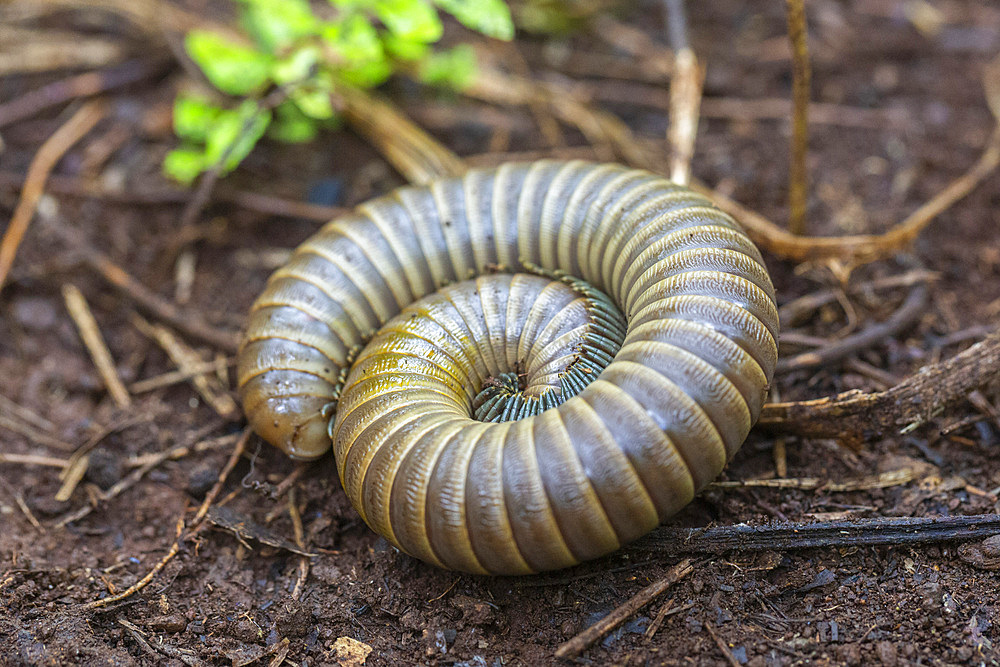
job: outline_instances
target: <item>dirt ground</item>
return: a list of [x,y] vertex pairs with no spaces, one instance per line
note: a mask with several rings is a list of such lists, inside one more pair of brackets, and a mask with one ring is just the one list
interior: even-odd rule
[[[216,200],[184,235],[177,230],[181,204],[68,193],[74,184],[123,185],[130,192],[165,191],[158,164],[172,144],[168,110],[182,73],[176,71],[114,93],[108,116],[63,158],[54,173],[65,187],[44,196],[0,304],[0,453],[61,458],[99,434],[85,477],[65,502],[54,499],[62,483],[54,466],[0,463],[0,665],[252,664],[351,665],[370,647],[367,665],[534,665],[555,663],[554,649],[665,574],[677,562],[643,541],[604,559],[556,573],[523,578],[476,577],[440,571],[395,551],[363,525],[341,491],[331,457],[307,468],[289,495],[271,493],[296,467],[282,455],[252,438],[219,497],[235,494],[225,507],[287,541],[294,537],[289,500],[301,516],[310,565],[303,581],[303,557],[215,526],[182,543],[180,551],[142,592],[102,608],[83,606],[133,585],[167,554],[182,516],[190,519],[229,457],[243,421],[219,416],[186,381],[135,395],[132,407],[117,408],[105,390],[64,304],[63,285],[76,285],[87,298],[126,385],[176,369],[169,357],[136,325],[136,304],[96,276],[60,229],[72,228],[157,294],[175,301],[177,256],[193,250],[195,274],[185,309],[222,331],[238,332],[250,304],[281,257],[320,225]],[[1000,664],[999,575],[962,560],[955,544],[801,550],[697,557],[693,572],[576,659],[586,665],[750,664]],[[982,1],[812,0],[809,5],[815,111],[811,129],[810,234],[878,233],[906,216],[976,161],[994,123],[982,95],[982,69],[1000,49],[1000,7]],[[901,483],[853,491],[719,486],[705,492],[669,525],[679,527],[883,516],[933,516],[1000,512],[1000,423],[988,391],[935,418],[931,425],[851,451],[831,441],[786,439],[787,477],[842,482],[903,470]],[[775,384],[783,401],[822,397],[847,389],[878,390],[979,340],[1000,312],[1000,176],[994,175],[935,221],[917,240],[912,255],[860,268],[851,285],[903,274],[916,264],[933,274],[927,308],[910,327],[838,364],[778,375]],[[733,101],[789,99],[791,76],[783,2],[689,2],[691,43],[709,67],[693,172],[699,178],[776,221],[785,221],[789,124],[786,117]],[[361,138],[344,129],[304,148],[263,143],[224,187],[296,200],[350,206],[403,182]],[[520,37],[516,45],[533,76],[587,82],[600,106],[620,115],[639,136],[662,142],[668,120],[655,72],[603,41],[581,32],[568,38]],[[403,82],[384,91],[412,118],[464,157],[498,150],[567,152],[546,142],[530,109],[503,109],[457,96],[437,98]],[[782,357],[801,352],[803,336],[832,341],[886,318],[905,299],[909,287],[867,287],[785,324]],[[31,157],[74,108],[59,107],[0,129],[0,218],[10,218]],[[798,266],[768,256],[781,304],[838,284],[821,265]],[[774,477],[776,437],[756,430],[724,473],[725,481]],[[660,5],[650,2],[620,16],[620,23],[664,42]],[[197,443],[204,445],[152,467],[125,491],[103,502],[101,495],[141,467],[144,456]],[[0,103],[66,75],[57,74],[0,77]],[[564,128],[567,145],[585,146],[584,136]],[[220,351],[190,340],[209,361]],[[652,637],[646,631],[660,610],[666,612]],[[59,525],[83,507],[90,513]]]

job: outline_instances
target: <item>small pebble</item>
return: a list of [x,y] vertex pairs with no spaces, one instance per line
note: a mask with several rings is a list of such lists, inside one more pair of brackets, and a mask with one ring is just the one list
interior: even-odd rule
[[105,491],[121,479],[123,472],[123,463],[119,455],[104,448],[98,448],[90,453],[88,466],[85,478]]

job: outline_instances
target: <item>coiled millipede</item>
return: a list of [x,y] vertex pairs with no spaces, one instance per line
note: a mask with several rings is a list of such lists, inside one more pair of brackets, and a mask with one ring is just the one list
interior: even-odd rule
[[356,213],[329,223],[298,248],[289,262],[275,273],[252,309],[238,364],[238,381],[247,418],[260,435],[297,459],[317,458],[333,445],[340,477],[350,501],[368,524],[402,550],[437,566],[477,573],[520,574],[560,568],[603,555],[644,534],[685,505],[724,468],[759,415],[776,362],[777,314],[771,282],[759,253],[734,220],[703,197],[650,173],[604,163],[543,161],[478,170],[423,187],[406,187],[357,207]]

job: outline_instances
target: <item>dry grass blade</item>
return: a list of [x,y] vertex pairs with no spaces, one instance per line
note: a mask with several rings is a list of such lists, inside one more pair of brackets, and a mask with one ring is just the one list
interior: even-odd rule
[[118,375],[114,361],[101,333],[97,323],[82,292],[74,284],[66,283],[61,287],[66,306],[94,363],[110,395],[119,409],[131,408],[132,402],[131,397]]
[[162,348],[181,371],[191,376],[191,381],[198,392],[211,407],[224,419],[233,419],[240,413],[235,402],[215,376],[208,374],[196,374],[192,370],[205,362],[200,356],[168,330],[160,325],[151,325],[136,314],[132,321],[138,329],[151,338]]

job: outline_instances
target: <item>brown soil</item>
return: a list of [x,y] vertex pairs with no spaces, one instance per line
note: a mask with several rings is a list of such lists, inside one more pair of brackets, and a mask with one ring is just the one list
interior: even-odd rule
[[[54,194],[43,201],[0,302],[0,394],[52,422],[51,436],[78,446],[102,427],[116,427],[97,445],[86,477],[66,503],[53,500],[60,483],[55,468],[0,463],[0,664],[267,664],[287,648],[287,664],[338,664],[334,641],[348,636],[372,648],[367,664],[537,665],[555,662],[555,648],[663,575],[675,562],[640,543],[602,560],[552,574],[518,579],[475,577],[440,571],[398,553],[368,530],[346,502],[330,458],[310,467],[294,492],[313,559],[299,600],[292,599],[301,557],[215,528],[183,544],[182,550],[143,592],[107,608],[87,610],[81,605],[129,587],[163,557],[174,539],[177,519],[198,505],[229,455],[231,444],[163,463],[125,492],[62,528],[54,525],[130,472],[129,458],[240,431],[241,422],[221,420],[186,383],[139,395],[133,408],[118,411],[107,396],[63,304],[60,286],[72,282],[84,291],[126,383],[173,370],[172,363],[132,324],[133,303],[105,286],[60,239],[59,227],[73,227],[146,285],[172,300],[180,207]],[[578,659],[584,665],[722,664],[726,659],[712,632],[737,662],[751,664],[995,664],[1000,662],[997,575],[960,561],[955,545],[909,547],[858,547],[715,557],[695,561],[694,572]],[[883,121],[862,127],[817,121],[812,124],[810,232],[830,234],[877,232],[900,220],[974,162],[993,125],[980,85],[983,66],[1000,48],[1000,9],[986,2],[941,1],[939,29],[920,32],[906,16],[918,3],[891,0],[813,1],[809,3],[815,102],[886,111]],[[852,452],[829,441],[787,441],[788,476],[838,481],[903,468],[915,470],[913,482],[886,488],[851,492],[756,488],[710,490],[669,524],[683,526],[840,517],[945,515],[1000,512],[999,425],[970,404],[938,417],[932,426]],[[944,336],[995,321],[1000,307],[1000,177],[994,176],[942,216],[916,242],[914,256],[938,275],[926,313],[908,330],[856,357],[899,378],[970,343],[948,344]],[[196,278],[188,308],[221,329],[235,331],[273,266],[269,250],[292,247],[319,226],[213,203],[198,222]],[[785,98],[791,90],[783,3],[690,3],[692,43],[708,65],[705,98]],[[136,190],[165,185],[157,166],[172,140],[165,120],[177,81],[172,78],[117,93],[111,116],[63,159],[55,174],[78,179],[123,180]],[[702,118],[693,172],[702,180],[725,187],[736,200],[777,220],[785,220],[788,121],[722,117]],[[263,144],[227,185],[302,201],[322,179],[340,178],[348,206],[402,182],[369,147],[345,130],[304,148]],[[507,116],[514,150],[546,148],[529,110],[493,111],[463,100],[430,100],[402,85],[387,90],[397,104],[463,156],[489,151],[492,118]],[[273,501],[266,492],[295,468],[284,456],[253,441],[222,493],[240,492],[227,506],[287,539],[294,534],[285,499]],[[799,325],[798,333],[831,338],[886,317],[905,298],[905,288],[856,295],[850,317],[834,302]],[[885,388],[858,366],[838,365],[778,377],[782,400],[806,399],[845,390]],[[0,175],[22,174],[38,147],[66,117],[58,109],[3,129]],[[638,74],[640,69],[599,41],[581,36],[551,45],[529,37],[518,43],[532,70],[540,74],[587,63],[573,54],[607,53]],[[667,123],[666,111],[633,103],[621,81],[598,77],[596,68],[588,78],[639,135],[662,139]],[[835,283],[823,266],[796,267],[768,257],[781,303]],[[756,431],[724,474],[730,481],[773,475],[772,437]],[[67,457],[61,450],[4,428],[0,452]],[[12,99],[54,78],[22,75],[0,78],[0,98]],[[622,20],[662,40],[658,6],[651,4]],[[858,271],[855,281],[903,272],[906,264],[888,261]],[[8,217],[17,201],[16,187],[0,185],[0,211]],[[650,640],[643,633],[665,602],[673,612]],[[93,174],[94,152],[115,141]]]

